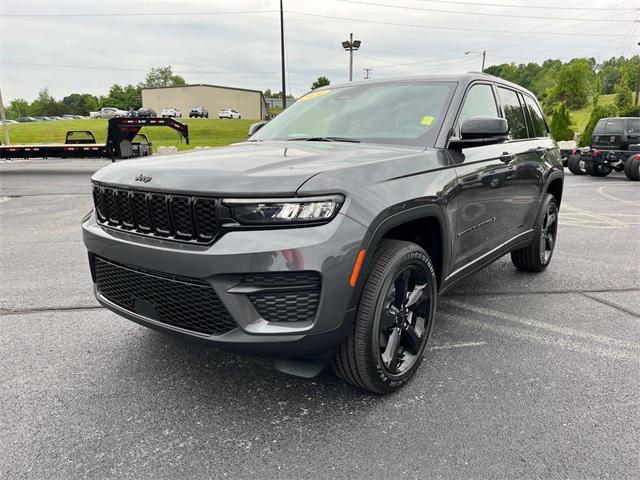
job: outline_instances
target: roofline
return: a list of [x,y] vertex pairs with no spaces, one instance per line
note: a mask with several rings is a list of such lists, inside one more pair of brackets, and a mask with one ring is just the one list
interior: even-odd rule
[[154,90],[175,88],[198,87],[208,87],[225,89],[232,90],[245,91],[255,93],[259,93],[263,96],[263,92],[259,90],[242,88],[236,87],[231,87],[219,85],[207,84],[188,84],[184,85],[180,85],[160,87],[145,87],[141,88],[142,91],[147,90]]

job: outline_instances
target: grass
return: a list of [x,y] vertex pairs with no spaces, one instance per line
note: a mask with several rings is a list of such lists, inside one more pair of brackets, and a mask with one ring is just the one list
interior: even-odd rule
[[[190,144],[181,143],[177,132],[167,127],[144,127],[140,132],[146,134],[153,144],[154,150],[161,146],[175,146],[180,150],[188,150],[198,146],[205,147],[225,146],[235,142],[246,140],[249,126],[259,120],[178,119],[189,126]],[[98,143],[106,142],[107,120],[93,119],[89,120],[64,120],[44,122],[24,123],[8,125],[11,144],[34,144],[63,143],[67,130],[88,130],[92,131]]]
[[[578,110],[570,111],[571,115],[574,125],[576,132],[582,132],[587,124],[592,110],[593,106],[590,101],[589,104],[582,108]],[[601,95],[599,99],[599,104],[604,105],[613,104],[615,95],[611,94],[612,95]]]

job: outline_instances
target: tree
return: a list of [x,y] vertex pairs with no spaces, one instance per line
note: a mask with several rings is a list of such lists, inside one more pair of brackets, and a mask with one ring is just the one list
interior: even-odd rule
[[587,104],[592,88],[594,77],[593,67],[591,61],[587,59],[575,59],[570,62],[562,66],[557,77],[553,88],[550,93],[549,101],[557,101],[566,102],[569,107],[574,108],[580,108]]
[[7,118],[14,119],[20,117],[26,116],[30,116],[30,105],[26,100],[22,99],[15,99],[11,101],[6,109],[6,114]]
[[312,83],[311,89],[313,90],[321,87],[330,85],[330,80],[325,76],[319,76],[317,80]]
[[30,104],[30,113],[34,116],[57,116],[65,114],[68,112],[67,107],[61,102],[55,100],[49,93],[48,88],[44,88],[39,93],[37,98]]
[[616,85],[614,89],[615,97],[614,102],[619,110],[624,110],[631,106],[633,102],[633,95],[631,89],[622,81]]
[[139,84],[139,88],[156,88],[172,86],[179,86],[187,84],[185,80],[182,76],[173,73],[171,66],[164,67],[152,68],[147,74],[144,81]]
[[574,131],[571,127],[572,121],[569,111],[564,102],[559,102],[554,110],[551,122],[550,123],[550,127],[553,138],[558,141],[567,140],[573,140],[574,136]]

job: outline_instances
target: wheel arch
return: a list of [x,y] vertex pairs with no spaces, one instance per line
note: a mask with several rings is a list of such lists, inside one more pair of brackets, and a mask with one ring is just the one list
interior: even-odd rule
[[448,268],[451,250],[448,233],[450,229],[448,219],[440,205],[424,205],[404,210],[387,216],[374,223],[369,235],[362,244],[362,249],[367,251],[354,290],[350,304],[350,308],[356,308],[367,277],[373,265],[374,255],[382,240],[387,239],[405,240],[418,244],[428,253],[434,267],[439,289],[446,275],[446,269]]

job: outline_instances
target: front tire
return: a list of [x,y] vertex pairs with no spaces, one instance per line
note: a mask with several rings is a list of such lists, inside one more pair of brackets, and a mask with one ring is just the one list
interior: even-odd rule
[[553,195],[547,194],[542,204],[537,224],[534,230],[534,236],[530,244],[526,247],[511,252],[511,258],[513,263],[518,269],[529,272],[542,272],[549,264],[553,254],[557,237],[558,215],[558,210],[557,203]]
[[396,240],[384,240],[375,254],[372,267],[364,286],[354,327],[334,354],[332,364],[337,375],[345,381],[374,393],[385,394],[397,390],[410,380],[421,363],[432,328],[437,298],[436,276],[430,258],[424,250],[414,243]]
[[584,161],[579,157],[581,156],[573,155],[568,158],[568,168],[572,174],[577,175],[586,175],[587,173],[584,166]]

